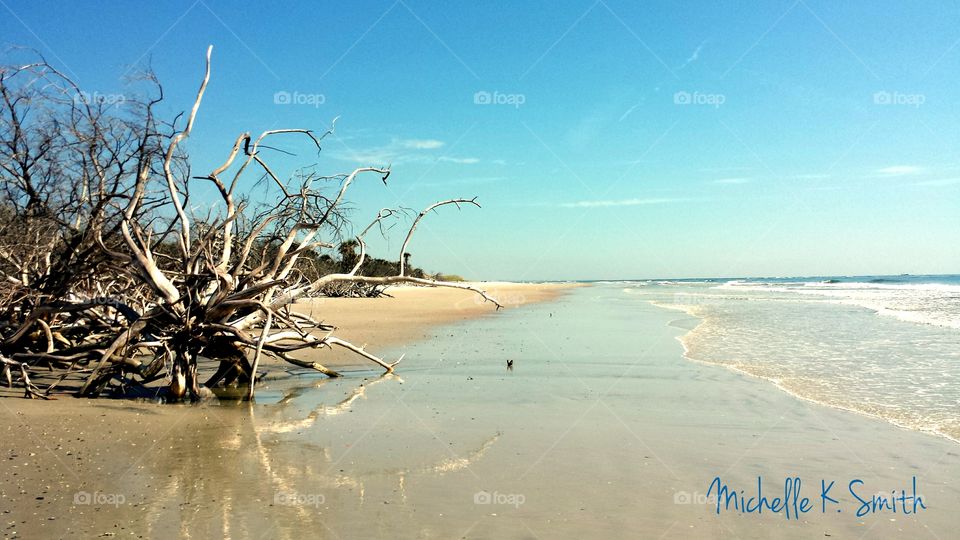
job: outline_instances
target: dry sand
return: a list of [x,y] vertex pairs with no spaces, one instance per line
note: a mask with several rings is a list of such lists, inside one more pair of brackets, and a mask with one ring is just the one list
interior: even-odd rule
[[[431,329],[438,325],[459,322],[482,316],[493,316],[496,312],[496,307],[472,291],[450,288],[429,288],[410,286],[388,288],[389,297],[371,298],[323,298],[307,300],[296,304],[295,310],[338,327],[334,335],[360,346],[366,344],[371,353],[391,347],[404,353],[415,347],[415,342],[429,337]],[[563,283],[531,284],[500,282],[474,283],[495,299],[506,309],[513,309],[535,303],[552,300],[575,285]],[[326,350],[312,351],[300,356],[339,370],[354,368],[371,368],[372,364],[348,350]]]

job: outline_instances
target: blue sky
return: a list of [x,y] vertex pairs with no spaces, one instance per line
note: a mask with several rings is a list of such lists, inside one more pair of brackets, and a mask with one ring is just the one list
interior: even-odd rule
[[[319,156],[295,138],[275,139],[272,145],[298,154],[267,156],[281,174],[315,162],[323,173],[347,172],[356,166],[393,164],[387,189],[374,176],[360,179],[351,194],[356,222],[365,222],[384,206],[422,207],[437,199],[478,196],[484,209],[446,209],[428,219],[411,246],[415,264],[479,279],[566,279],[960,272],[960,8],[955,2],[827,2],[823,1],[703,2],[427,2],[412,0],[304,3],[156,2],[134,7],[125,2],[69,3],[0,1],[0,41],[36,48],[93,94],[110,95],[127,92],[122,79],[134,65],[151,64],[166,87],[169,111],[189,109],[201,76],[205,46],[214,44],[212,79],[189,146],[197,173],[216,168],[239,133],[286,127],[324,129],[338,115],[337,129]],[[398,227],[389,241],[374,241],[377,255],[395,257],[403,238]]]

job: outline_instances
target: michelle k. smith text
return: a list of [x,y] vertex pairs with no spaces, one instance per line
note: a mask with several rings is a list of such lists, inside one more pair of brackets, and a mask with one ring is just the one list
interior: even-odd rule
[[[782,491],[776,490],[770,495],[764,494],[763,478],[758,476],[755,494],[730,486],[717,475],[709,485],[707,497],[716,504],[716,513],[731,511],[746,514],[760,514],[766,513],[782,514],[789,520],[810,512],[843,512],[843,506],[835,489],[838,483],[834,480],[820,480],[818,489],[812,498],[804,494],[805,486],[800,477],[788,477],[783,481]],[[926,503],[917,492],[917,478],[912,477],[910,486],[885,492],[869,492],[862,480],[854,479],[847,483],[846,490],[854,500],[852,510],[857,517],[886,513],[915,514],[927,509]]]

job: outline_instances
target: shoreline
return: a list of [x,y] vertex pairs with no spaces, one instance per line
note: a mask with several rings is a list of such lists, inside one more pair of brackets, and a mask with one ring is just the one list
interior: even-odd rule
[[899,429],[914,433],[919,433],[947,440],[956,444],[960,444],[960,440],[940,431],[934,430],[927,430],[911,426],[883,416],[802,395],[782,385],[779,380],[761,375],[755,374],[731,364],[713,362],[696,358],[690,354],[690,350],[684,339],[698,327],[705,322],[705,317],[699,316],[684,307],[662,304],[655,300],[649,300],[650,304],[661,309],[673,311],[679,311],[685,314],[691,319],[698,321],[692,328],[681,327],[687,332],[676,337],[682,348],[682,357],[686,360],[703,365],[720,367],[750,378],[768,383],[781,392],[801,401],[850,413],[887,423]]
[[[458,322],[496,315],[500,310],[472,291],[453,288],[401,285],[388,287],[385,292],[391,296],[376,298],[325,298],[305,299],[293,305],[293,310],[318,318],[320,313],[326,321],[338,326],[333,335],[359,346],[367,345],[375,355],[377,351],[400,350],[401,354],[415,349],[417,344],[429,339],[434,328]],[[570,283],[464,282],[482,289],[499,302],[505,311],[554,300],[583,284]],[[381,368],[349,351],[322,349],[305,351],[295,356],[301,359],[318,362],[328,367],[348,371]],[[264,364],[273,367],[292,366],[281,361],[272,360]],[[397,370],[402,371],[402,362]]]
[[[100,400],[68,401],[70,409],[46,403],[7,418],[8,472],[0,483],[0,510],[24,537],[210,535],[293,538],[312,533],[344,538],[376,536],[378,530],[395,538],[444,537],[514,537],[519,530],[541,538],[656,537],[670,532],[699,537],[806,538],[813,536],[856,537],[869,527],[882,536],[948,530],[953,518],[946,509],[960,503],[960,491],[948,481],[960,473],[953,442],[782,393],[763,380],[684,357],[678,339],[697,318],[680,318],[646,301],[615,307],[620,293],[599,287],[555,295],[554,300],[493,316],[459,317],[423,330],[401,332],[401,339],[426,333],[394,375],[378,376],[369,365],[353,376],[331,379],[316,375],[266,382],[262,401],[174,406]],[[820,480],[863,478],[870,490],[886,491],[910,480],[918,476],[926,499],[936,504],[917,519],[883,514],[861,519],[851,515],[815,512],[793,522],[776,515],[715,514],[704,494],[714,476],[730,486],[755,486],[759,475],[776,486],[782,477],[801,477],[814,497]],[[121,504],[87,504],[77,496],[123,497]],[[376,352],[394,357],[410,345],[399,341]],[[835,492],[846,513],[855,502],[838,488]],[[515,358],[514,370],[505,369],[504,358]]]
[[[539,537],[657,537],[669,531],[684,531],[698,537],[807,538],[815,536],[860,537],[868,528],[880,536],[948,530],[953,517],[944,510],[960,502],[960,492],[946,480],[960,474],[954,444],[930,433],[901,428],[881,419],[858,414],[777,391],[765,380],[713,364],[685,359],[679,337],[690,330],[660,307],[620,312],[608,301],[589,299],[581,290],[556,303],[559,318],[534,320],[548,315],[538,308],[517,319],[538,335],[566,319],[577,334],[571,343],[523,339],[521,328],[497,340],[508,351],[536,348],[547,354],[545,364],[529,365],[530,358],[505,377],[500,366],[490,369],[473,364],[486,356],[481,353],[461,358],[455,366],[437,365],[449,378],[432,368],[416,386],[431,394],[423,399],[426,410],[454,404],[443,396],[457,396],[458,404],[444,414],[468,418],[497,432],[501,448],[488,451],[485,460],[470,466],[481,483],[467,477],[443,483],[455,494],[473,487],[488,492],[525,496],[525,506],[506,512],[502,506],[472,532],[479,537],[506,537],[523,524]],[[718,516],[703,498],[709,483],[717,475],[730,486],[755,486],[758,478],[804,477],[808,497],[818,496],[819,479],[838,480],[841,514],[815,512],[791,523],[776,515],[763,517],[730,511]],[[918,517],[877,513],[862,518],[845,514],[858,503],[845,491],[847,480],[864,479],[864,489],[887,494],[905,481],[908,488],[911,475],[920,478],[925,498],[937,505]],[[464,327],[467,342],[495,337],[496,319],[482,319]],[[611,347],[570,356],[571,367],[558,370],[555,347],[589,348],[597,340]],[[426,432],[442,440],[468,438],[472,432],[455,420],[446,432],[442,423]],[[461,349],[453,342],[437,341],[430,346],[440,360]],[[419,508],[438,509],[451,518],[454,501],[436,506],[429,500],[417,502]],[[457,384],[458,391],[437,390],[437,380]],[[530,516],[557,516],[557,523],[528,521]],[[638,348],[639,356],[623,354],[625,344]],[[533,375],[535,387],[513,379]],[[380,409],[359,411],[376,419]],[[583,321],[595,321],[590,331],[583,331]],[[581,498],[592,485],[590,502]],[[580,464],[575,471],[567,466],[572,460]],[[605,295],[600,287],[587,295]],[[393,400],[383,394],[381,407]],[[628,331],[637,324],[642,334]],[[604,405],[592,408],[595,397]],[[604,298],[615,300],[616,290]],[[636,486],[645,494],[638,500]]]

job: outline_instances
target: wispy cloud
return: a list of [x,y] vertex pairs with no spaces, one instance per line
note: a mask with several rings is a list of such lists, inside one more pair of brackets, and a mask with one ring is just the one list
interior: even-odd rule
[[677,68],[677,71],[682,70],[690,64],[698,60],[701,51],[707,40],[705,40],[699,44],[685,61],[684,63]]
[[629,198],[631,199],[609,200],[588,200],[564,203],[559,204],[560,207],[567,208],[594,208],[613,207],[636,206],[646,205],[669,204],[687,201],[687,199],[669,198]]
[[354,148],[337,155],[338,159],[366,165],[380,165],[391,164],[444,162],[460,164],[473,164],[481,162],[479,158],[438,155],[436,151],[447,144],[443,141],[432,139],[411,139],[395,138],[387,144],[373,147],[361,148]]
[[468,158],[462,158],[446,156],[442,156],[438,158],[438,161],[445,162],[460,164],[475,164],[481,161],[477,158],[470,157]]
[[948,178],[944,179],[939,179],[922,181],[915,184],[921,186],[948,186],[953,185],[960,184],[960,178]]
[[431,139],[408,139],[399,141],[402,147],[410,149],[426,150],[431,149],[436,149],[442,147],[445,143],[442,141]]
[[622,122],[625,119],[637,109],[643,102],[643,100],[641,100],[641,101],[632,106],[628,109],[619,117],[618,122]]
[[915,175],[924,172],[924,168],[918,166],[908,165],[895,165],[882,168],[875,171],[877,175],[885,177],[893,177]]
[[714,180],[711,182],[715,184],[734,185],[750,183],[752,180],[751,178],[743,177],[733,177],[731,178],[723,178]]

